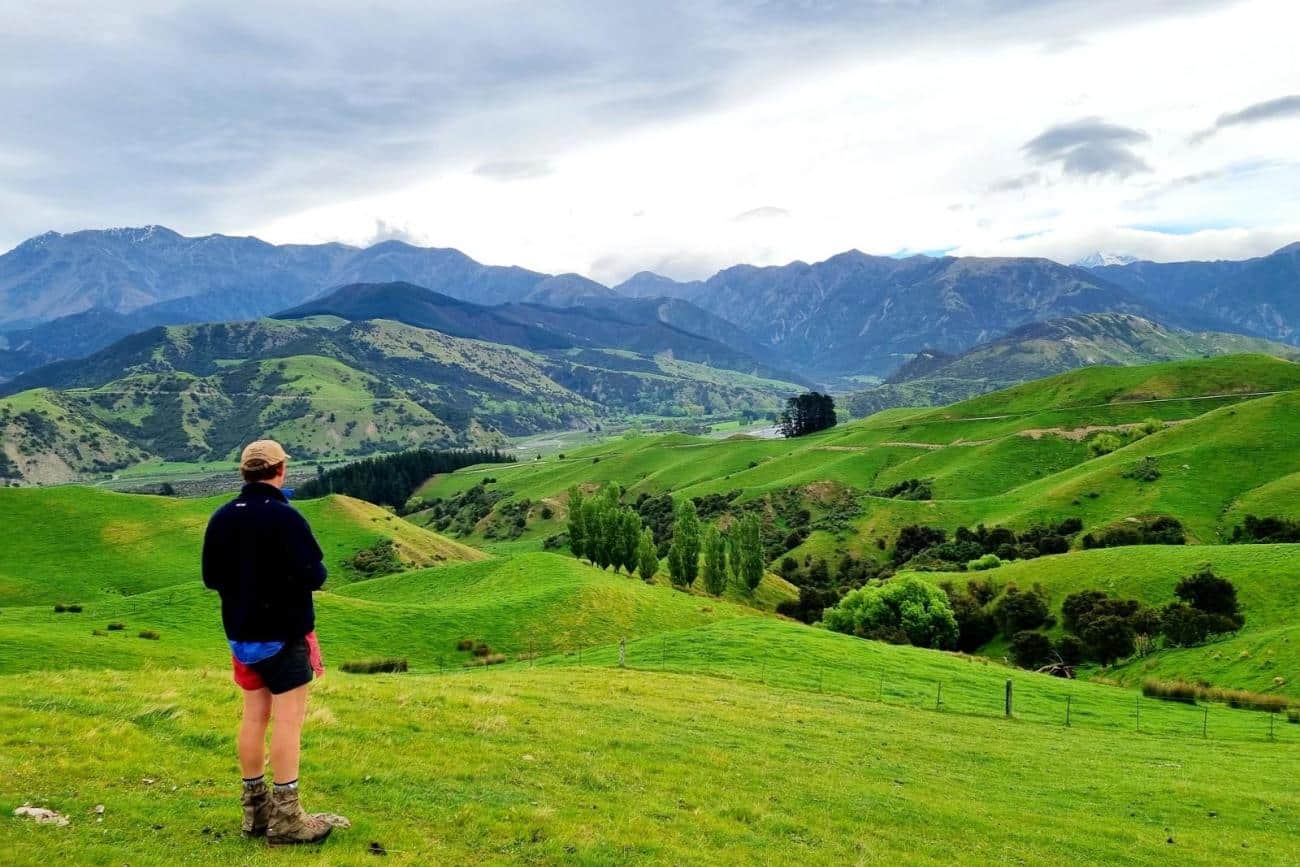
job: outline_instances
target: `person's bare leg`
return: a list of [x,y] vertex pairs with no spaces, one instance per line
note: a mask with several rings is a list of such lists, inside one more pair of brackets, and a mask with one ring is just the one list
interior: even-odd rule
[[244,690],[244,703],[243,716],[237,743],[242,775],[245,780],[258,778],[264,774],[265,764],[265,738],[272,707],[272,695],[266,688],[256,690]]
[[274,782],[282,784],[296,781],[299,775],[300,739],[307,706],[308,685],[304,685],[287,692],[271,696],[271,716],[273,721],[271,737],[271,763]]

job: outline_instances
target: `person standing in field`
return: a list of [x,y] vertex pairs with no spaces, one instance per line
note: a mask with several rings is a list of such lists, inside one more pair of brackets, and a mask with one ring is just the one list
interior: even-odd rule
[[[300,805],[298,787],[301,730],[306,716],[308,685],[315,674],[323,673],[314,631],[313,591],[321,589],[326,576],[323,554],[303,516],[289,504],[283,490],[289,456],[276,441],[264,440],[251,443],[241,453],[240,471],[245,483],[238,497],[216,511],[207,525],[202,555],[203,584],[220,594],[223,626],[231,648],[235,682],[243,689],[243,715],[237,741],[242,774],[243,833],[247,836],[265,836],[271,845],[323,842],[333,828],[322,818],[306,814]],[[265,737],[271,725],[270,760],[274,784],[268,789],[265,779]]]

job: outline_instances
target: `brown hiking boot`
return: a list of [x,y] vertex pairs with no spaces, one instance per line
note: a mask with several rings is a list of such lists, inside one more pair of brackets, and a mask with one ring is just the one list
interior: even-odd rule
[[243,813],[242,832],[245,837],[259,837],[265,835],[271,810],[270,791],[264,782],[259,782],[252,786],[244,786],[241,798]]
[[266,833],[269,845],[297,844],[308,844],[322,842],[332,832],[332,826],[323,819],[306,814],[301,807],[297,789],[277,789],[272,790],[270,797],[270,814]]

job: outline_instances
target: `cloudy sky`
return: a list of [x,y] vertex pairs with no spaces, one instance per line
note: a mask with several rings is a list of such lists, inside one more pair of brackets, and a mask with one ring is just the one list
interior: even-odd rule
[[0,2],[0,250],[42,231],[161,223],[187,234],[253,234],[274,242],[405,240],[462,249],[485,262],[582,273],[611,283],[647,267],[678,278],[702,277],[727,264],[817,260],[850,247],[881,254],[1048,255],[1068,262],[1097,248],[1158,259],[1245,258],[1300,239],[1300,66],[1293,47],[1300,11],[1294,0],[946,0],[726,0],[296,3]]

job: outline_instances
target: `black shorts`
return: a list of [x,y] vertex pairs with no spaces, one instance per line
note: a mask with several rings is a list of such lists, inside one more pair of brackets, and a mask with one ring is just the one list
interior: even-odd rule
[[281,694],[310,683],[313,678],[313,671],[310,661],[308,644],[305,638],[301,638],[286,642],[280,651],[268,658],[248,665],[261,678],[266,688],[273,694]]

